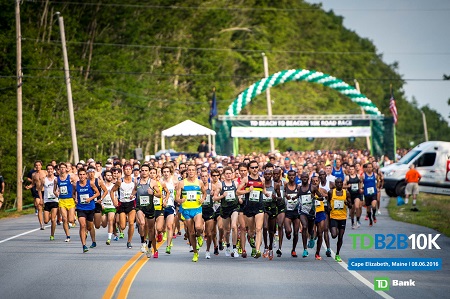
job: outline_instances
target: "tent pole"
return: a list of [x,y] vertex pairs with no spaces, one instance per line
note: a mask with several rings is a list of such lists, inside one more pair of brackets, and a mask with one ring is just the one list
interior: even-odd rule
[[209,134],[208,137],[208,150],[210,154],[211,152],[211,134]]
[[161,133],[161,149],[164,150],[165,150],[165,138],[163,133]]

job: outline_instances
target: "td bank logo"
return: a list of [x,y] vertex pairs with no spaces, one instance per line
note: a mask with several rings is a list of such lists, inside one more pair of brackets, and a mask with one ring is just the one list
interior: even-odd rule
[[374,290],[377,291],[389,291],[390,287],[390,281],[389,277],[375,277],[374,280]]
[[388,291],[390,290],[390,286],[409,287],[414,287],[415,285],[415,281],[411,279],[410,279],[406,281],[396,280],[392,280],[392,283],[389,277],[375,277],[374,280],[374,290],[377,291]]

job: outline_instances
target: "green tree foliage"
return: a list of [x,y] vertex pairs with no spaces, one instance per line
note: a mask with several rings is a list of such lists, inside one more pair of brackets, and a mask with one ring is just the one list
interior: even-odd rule
[[[55,14],[58,10],[64,18],[80,157],[103,160],[112,155],[131,157],[134,147],[141,147],[147,155],[159,149],[161,131],[188,118],[207,126],[212,88],[216,86],[219,114],[223,114],[233,99],[248,86],[263,77],[262,51],[268,56],[270,73],[285,69],[315,69],[342,79],[350,84],[357,78],[363,91],[379,108],[384,114],[389,116],[389,83],[393,83],[399,114],[399,122],[397,127],[398,147],[408,147],[410,140],[420,143],[423,139],[419,107],[406,101],[402,89],[404,83],[395,63],[391,65],[386,64],[371,41],[343,27],[343,17],[322,10],[321,6],[299,1],[282,0],[278,1],[260,0],[238,1],[160,0],[148,2],[129,0],[75,2],[39,0],[23,2],[21,6],[23,73],[23,133],[24,163],[29,167],[35,159],[52,160],[73,160],[58,20]],[[2,133],[0,137],[0,169],[9,183],[10,190],[14,190],[16,146],[16,49],[14,1],[0,0],[0,104]],[[271,90],[274,114],[360,114],[359,107],[337,92],[319,85],[300,82],[291,82]],[[345,139],[317,139],[313,142],[291,139],[276,140],[276,146],[282,150],[290,147],[294,149],[360,147],[365,147],[365,139],[358,138],[354,144]],[[423,107],[428,119],[429,136],[433,139],[450,139],[450,131],[447,124],[439,114],[428,107]],[[266,114],[266,101],[264,95],[260,95],[241,113],[246,114]],[[178,150],[195,151],[199,140],[192,138],[174,138]],[[243,151],[264,150],[268,148],[268,139],[254,143],[243,139],[241,143]]]

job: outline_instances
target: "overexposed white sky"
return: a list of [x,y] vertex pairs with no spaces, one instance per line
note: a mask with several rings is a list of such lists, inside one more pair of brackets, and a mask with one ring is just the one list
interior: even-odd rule
[[[326,11],[333,10],[336,15],[344,16],[344,26],[356,32],[359,36],[370,39],[376,46],[378,53],[382,53],[384,62],[391,64],[396,61],[399,63],[399,73],[406,79],[442,79],[443,74],[450,75],[450,0],[330,0],[306,0],[310,3],[321,3]],[[414,96],[421,107],[426,105],[439,112],[449,123],[450,107],[447,102],[450,97],[450,81],[407,80],[404,89],[406,97],[410,102]]]

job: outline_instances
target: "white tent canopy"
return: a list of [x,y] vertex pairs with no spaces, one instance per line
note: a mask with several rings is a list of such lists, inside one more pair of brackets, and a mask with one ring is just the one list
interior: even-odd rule
[[[162,150],[165,150],[165,137],[178,136],[208,136],[208,140],[209,152],[211,152],[211,142],[212,136],[216,135],[215,131],[201,125],[190,120],[185,120],[177,125],[162,131],[161,136],[161,144]],[[213,144],[215,149],[215,138],[213,138]]]

